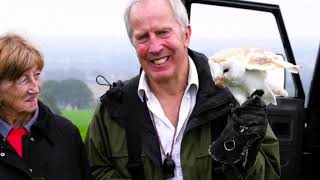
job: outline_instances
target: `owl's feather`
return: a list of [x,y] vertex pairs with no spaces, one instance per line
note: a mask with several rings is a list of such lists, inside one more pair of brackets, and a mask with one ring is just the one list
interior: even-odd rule
[[281,69],[286,69],[290,72],[297,73],[301,70],[301,66],[292,64],[284,61],[282,57],[272,52],[257,48],[230,48],[218,52],[213,56],[209,58],[209,62],[212,76],[216,84],[220,86],[225,86],[229,88],[231,92],[241,105],[256,89],[263,89],[265,93],[262,98],[266,104],[272,103],[276,105],[276,100],[275,96],[288,96],[287,91],[269,78],[272,70]]

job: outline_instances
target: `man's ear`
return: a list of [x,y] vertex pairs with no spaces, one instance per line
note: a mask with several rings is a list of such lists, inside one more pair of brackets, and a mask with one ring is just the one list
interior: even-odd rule
[[192,26],[188,25],[187,26],[184,33],[185,43],[185,47],[188,48],[190,43],[191,33],[191,27]]

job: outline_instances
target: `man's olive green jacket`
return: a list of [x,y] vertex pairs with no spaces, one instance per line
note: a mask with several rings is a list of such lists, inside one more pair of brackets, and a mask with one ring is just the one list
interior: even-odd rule
[[[197,68],[199,79],[199,86],[196,104],[194,109],[188,121],[183,137],[181,147],[181,163],[184,180],[209,180],[214,179],[213,174],[215,168],[213,168],[213,160],[208,151],[210,145],[220,134],[227,122],[227,117],[231,110],[236,104],[234,99],[230,92],[224,88],[215,87],[211,76],[207,58],[202,54],[189,50],[189,55],[194,62]],[[91,170],[91,174],[94,179],[111,179],[109,180],[131,179],[127,169],[128,155],[126,133],[124,127],[125,121],[120,118],[112,118],[103,101],[98,106],[88,130],[86,140],[86,144]],[[240,172],[242,179],[259,180],[272,180],[279,179],[280,175],[280,168],[279,145],[277,139],[269,125],[268,125],[266,136],[260,148],[253,166],[246,169],[236,170],[223,166],[222,170],[227,179],[237,179]],[[149,118],[141,117],[144,118],[142,130],[142,158],[144,166],[145,180],[165,180],[161,168],[161,155],[157,135]],[[136,92],[138,86],[139,78],[138,76],[128,81],[133,84]],[[116,109],[113,111],[135,111],[134,107],[126,109]],[[144,102],[136,102],[138,104]],[[120,100],[125,102],[125,99]]]

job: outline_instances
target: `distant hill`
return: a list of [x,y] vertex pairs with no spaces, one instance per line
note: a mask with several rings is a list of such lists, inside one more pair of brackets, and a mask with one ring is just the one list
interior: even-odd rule
[[[140,67],[135,52],[133,48],[127,39],[97,39],[83,40],[75,39],[77,40],[65,42],[61,40],[47,41],[42,47],[45,57],[44,80],[61,80],[71,78],[75,78],[83,80],[89,85],[90,89],[96,89],[94,93],[96,97],[101,94],[103,87],[96,87],[95,79],[97,75],[103,75],[111,82],[118,80],[125,80],[137,74],[138,74]],[[211,39],[192,39],[190,47],[207,55],[210,56],[215,52],[224,48],[250,46],[254,45],[262,48],[267,47],[274,47],[271,49],[267,49],[279,53],[284,53],[280,43],[273,40],[264,40],[263,42],[251,41],[247,39],[239,40],[239,41]],[[310,84],[316,56],[317,49],[312,49],[308,44],[308,40],[297,40],[292,42],[291,42],[297,64],[303,65],[303,69],[301,72],[301,77],[306,95],[308,94]]]

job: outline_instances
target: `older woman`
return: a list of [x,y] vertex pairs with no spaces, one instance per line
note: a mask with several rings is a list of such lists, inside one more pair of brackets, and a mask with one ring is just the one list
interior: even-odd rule
[[0,176],[2,180],[18,179],[74,180],[88,179],[88,166],[83,144],[77,128],[68,120],[52,113],[49,108],[38,100],[41,88],[40,78],[44,63],[41,53],[28,41],[19,35],[13,34],[8,34],[0,37]]

